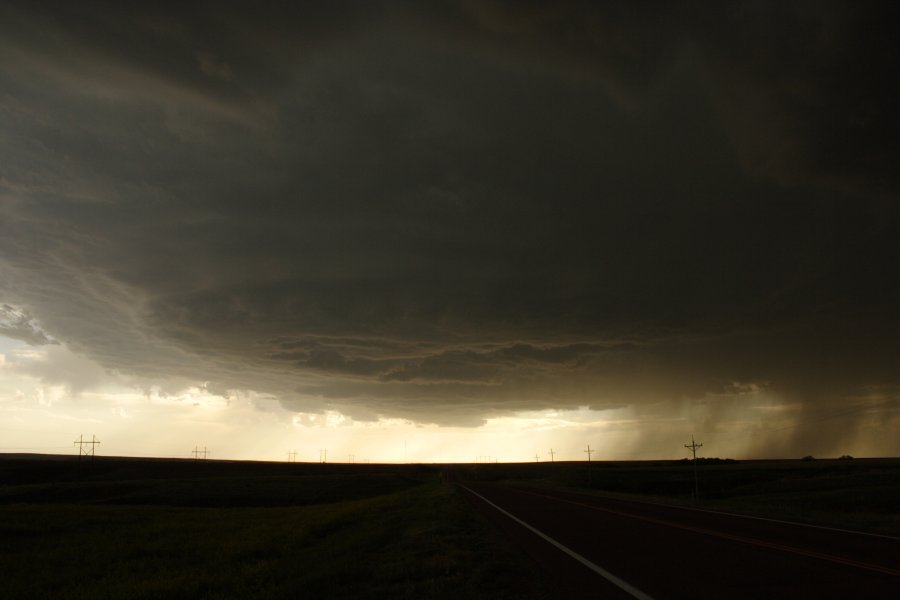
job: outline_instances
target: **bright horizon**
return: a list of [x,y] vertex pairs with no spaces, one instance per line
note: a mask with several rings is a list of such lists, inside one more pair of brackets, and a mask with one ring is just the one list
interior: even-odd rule
[[[877,456],[880,448],[888,448],[892,425],[872,418],[863,434],[829,456],[811,445],[809,452],[789,454],[784,440],[794,427],[784,416],[761,422],[720,422],[715,430],[693,429],[690,415],[657,423],[661,440],[645,448],[640,446],[653,422],[636,418],[628,408],[595,411],[585,407],[563,411],[551,409],[488,419],[479,427],[445,427],[417,424],[400,419],[355,421],[337,412],[303,413],[287,410],[274,398],[252,392],[233,391],[227,398],[211,393],[198,384],[167,395],[157,387],[141,389],[135,381],[108,373],[59,346],[52,346],[52,359],[46,349],[0,337],[0,394],[16,401],[0,404],[1,453],[30,452],[53,454],[78,454],[73,442],[80,435],[98,437],[97,455],[172,458],[189,458],[195,446],[208,448],[212,459],[287,461],[288,452],[297,451],[297,462],[319,462],[319,449],[326,449],[328,462],[348,462],[352,453],[355,462],[412,463],[472,463],[485,456],[500,462],[532,462],[537,452],[541,462],[548,462],[553,448],[557,462],[587,460],[584,451],[590,443],[593,460],[672,460],[691,456],[687,445],[692,434],[704,445],[698,456],[741,459],[798,458],[810,454],[822,459],[847,454],[857,457]],[[97,378],[85,389],[75,390],[67,383],[48,384],[36,374],[51,361],[69,364],[77,374],[93,371]],[[758,412],[785,413],[776,406],[764,406],[765,396],[758,397]],[[771,443],[772,454],[751,453],[763,443]]]

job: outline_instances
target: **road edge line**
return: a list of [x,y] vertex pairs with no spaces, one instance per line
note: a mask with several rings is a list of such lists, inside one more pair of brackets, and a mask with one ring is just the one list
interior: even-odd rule
[[585,503],[527,490],[520,488],[510,488],[528,494],[590,509],[663,526],[733,541],[749,545],[762,547],[845,565],[893,576],[900,577],[900,572],[885,566],[867,563],[849,558],[821,553],[815,551],[728,533],[635,514]]
[[653,598],[625,581],[606,570],[527,523],[463,484],[456,484],[480,499],[503,514],[576,560],[635,598],[639,600],[654,600]]

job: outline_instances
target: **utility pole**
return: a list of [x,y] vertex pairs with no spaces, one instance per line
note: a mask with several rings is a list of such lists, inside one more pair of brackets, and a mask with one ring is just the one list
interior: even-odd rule
[[81,461],[81,456],[90,456],[92,463],[94,458],[96,445],[100,444],[100,441],[96,439],[95,435],[93,433],[90,441],[83,440],[83,434],[80,434],[79,439],[74,442],[74,445],[79,447],[79,464]]
[[549,453],[551,457],[551,463],[555,462],[554,461],[555,453],[553,449],[551,448]]
[[685,444],[684,447],[692,450],[694,475],[695,484],[694,491],[694,502],[699,504],[699,488],[697,466],[697,461],[696,452],[697,448],[702,447],[703,443],[696,443],[692,433],[692,441],[690,445]]
[[591,484],[591,453],[596,452],[591,449],[589,443],[587,448],[584,452],[588,455],[588,481],[589,487]]
[[539,455],[536,453],[534,456],[536,463],[539,462]]
[[195,460],[206,460],[209,452],[205,446],[201,451],[197,445],[195,448],[192,452]]
[[351,465],[352,464],[354,463],[355,455],[353,454],[349,454],[348,461]]
[[319,462],[324,465],[327,461],[327,448],[321,448],[320,451]]
[[297,452],[295,451],[290,451],[287,453],[288,457],[288,463],[292,463],[296,462],[296,458]]

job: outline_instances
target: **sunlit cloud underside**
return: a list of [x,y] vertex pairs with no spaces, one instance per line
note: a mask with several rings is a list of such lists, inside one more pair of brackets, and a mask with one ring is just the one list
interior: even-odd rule
[[[784,438],[796,428],[799,406],[780,403],[760,389],[747,390],[731,399],[732,408],[722,414],[721,399],[698,400],[684,405],[682,416],[669,416],[669,407],[639,411],[629,407],[597,411],[589,409],[525,411],[511,416],[488,418],[480,427],[453,427],[417,424],[403,419],[379,418],[372,421],[358,421],[336,411],[305,413],[287,410],[273,397],[248,390],[230,390],[225,396],[208,391],[202,382],[169,392],[148,381],[142,382],[108,373],[60,346],[37,348],[2,337],[0,360],[0,417],[3,433],[2,452],[75,453],[72,442],[81,435],[97,435],[99,455],[190,458],[195,447],[208,448],[210,458],[282,461],[296,451],[295,460],[303,462],[426,462],[520,462],[560,460],[585,460],[584,448],[590,443],[594,460],[679,459],[686,455],[682,444],[693,434],[704,440],[704,450],[712,457],[783,457]],[[855,438],[843,441],[848,454],[875,455],[891,444],[900,416],[884,422],[874,410]],[[76,390],[71,382],[45,380],[38,374],[52,363],[76,363],[79,373],[94,372],[97,377],[86,387]],[[825,415],[820,426],[831,427],[842,415]],[[858,411],[877,403],[878,398],[871,398]],[[822,450],[811,442],[809,452]]]

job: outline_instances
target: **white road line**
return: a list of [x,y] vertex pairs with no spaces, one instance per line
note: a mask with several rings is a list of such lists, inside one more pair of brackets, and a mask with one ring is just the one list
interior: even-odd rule
[[529,524],[518,518],[468,487],[461,484],[457,484],[461,487],[482,500],[486,503],[554,546],[573,558],[635,598],[642,600],[653,600],[653,598],[625,581],[609,572],[545,534]]
[[519,488],[518,491],[562,503],[571,504],[597,511],[601,511],[623,517],[700,534],[733,541],[754,546],[777,550],[803,556],[811,557],[832,562],[896,576],[900,576],[900,572],[890,568],[854,560],[850,558],[824,554],[819,552],[743,536],[675,522],[665,519],[661,519],[585,503],[566,498],[529,491]]

